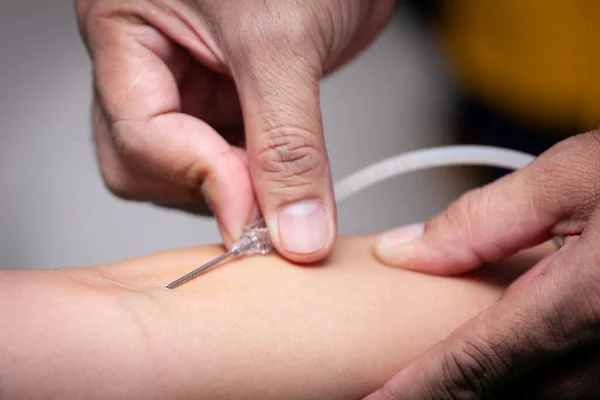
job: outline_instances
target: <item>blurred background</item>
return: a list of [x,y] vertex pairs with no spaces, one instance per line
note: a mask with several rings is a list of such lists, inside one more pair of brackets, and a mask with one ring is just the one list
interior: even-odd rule
[[[562,36],[559,27],[551,27],[554,16],[545,11],[536,20],[522,19],[531,29],[550,29],[549,36],[538,35],[528,42],[518,30],[521,25],[509,22],[549,4],[533,1],[458,1],[443,10],[431,1],[403,2],[379,40],[357,60],[322,83],[322,102],[326,137],[335,181],[385,157],[419,148],[459,142],[498,144],[538,153],[569,131],[573,133],[590,123],[590,114],[580,115],[573,87],[581,91],[585,82],[561,79],[573,62],[596,68],[599,53],[574,61],[551,54],[562,62],[545,64],[538,42],[550,42],[554,34],[568,49],[571,43]],[[215,221],[141,204],[122,201],[108,194],[98,174],[90,130],[91,69],[78,34],[72,0],[3,0],[0,9],[0,177],[1,193],[0,222],[0,268],[51,268],[87,266],[115,261],[164,250],[220,242]],[[343,203],[339,209],[340,234],[382,231],[399,225],[423,220],[439,211],[468,188],[497,176],[502,172],[482,172],[465,169],[442,169],[414,173],[380,184]],[[566,39],[578,40],[589,33],[582,25]],[[549,94],[544,77],[560,82],[559,89]],[[536,76],[531,89],[519,84],[529,76]],[[572,103],[550,102],[556,92]],[[586,16],[572,13],[566,16],[579,23]],[[512,58],[497,58],[513,50]],[[549,100],[540,106],[535,96]],[[565,16],[564,10],[556,9],[557,15]],[[530,66],[520,72],[518,66]]]

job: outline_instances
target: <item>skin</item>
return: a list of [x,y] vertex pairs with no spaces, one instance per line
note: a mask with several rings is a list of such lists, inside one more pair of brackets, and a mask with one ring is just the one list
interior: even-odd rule
[[299,1],[261,0],[78,0],[76,4],[80,31],[91,57],[94,74],[93,128],[99,166],[106,186],[117,196],[205,214],[214,211],[224,242],[228,245],[240,238],[243,227],[262,213],[267,221],[274,245],[283,256],[295,262],[315,262],[327,256],[336,239],[337,224],[329,164],[324,142],[319,96],[319,80],[356,56],[375,38],[389,19],[395,4],[395,0]]
[[[557,252],[541,261],[516,281],[499,302],[455,331],[443,341],[419,357],[368,399],[373,400],[477,399],[494,397],[516,399],[583,399],[598,398],[600,391],[600,198],[600,132],[593,131],[569,138],[550,149],[528,166],[489,185],[466,194],[442,213],[429,220],[420,230],[414,227],[379,238],[376,250],[379,259],[389,264],[442,276],[469,273],[483,262],[493,262],[554,236],[566,236],[565,245]],[[393,244],[392,237],[400,240]]]
[[436,277],[383,266],[372,254],[373,236],[342,237],[327,261],[312,268],[299,267],[276,255],[248,257],[231,261],[172,291],[163,286],[223,251],[217,246],[169,251],[105,266],[51,271],[1,271],[0,288],[0,393],[2,398],[137,399],[357,399],[376,389],[396,372],[459,325],[495,303],[508,284],[521,272],[514,266],[539,259],[541,248],[522,260],[487,268],[468,277]]

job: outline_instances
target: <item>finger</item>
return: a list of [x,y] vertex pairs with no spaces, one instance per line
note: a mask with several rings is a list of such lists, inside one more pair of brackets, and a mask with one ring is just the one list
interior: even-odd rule
[[123,161],[113,143],[108,122],[96,98],[92,110],[92,128],[97,158],[103,180],[108,189],[115,195],[126,200],[138,200],[149,201],[161,204],[179,204],[202,203],[202,197],[199,188],[192,186],[180,185],[157,178],[132,168]]
[[182,62],[175,47],[157,31],[148,26],[131,23],[126,19],[97,18],[92,32],[101,32],[91,39],[97,92],[110,123],[113,142],[121,158],[127,164],[161,179],[200,190],[217,216],[223,237],[227,244],[239,237],[244,226],[250,219],[254,202],[254,196],[246,164],[236,151],[208,125],[199,119],[182,113],[176,77],[181,73]]
[[486,262],[495,262],[520,250],[540,243],[554,234],[579,234],[600,193],[600,186],[595,176],[600,169],[598,158],[590,149],[600,150],[600,143],[593,134],[585,134],[567,140],[542,155],[530,165],[491,184],[468,192],[451,205],[447,209],[424,224],[396,230],[380,236],[376,248],[376,254],[384,263],[439,274],[453,274],[466,272]]
[[438,400],[466,398],[479,399],[489,395],[533,370],[577,347],[597,340],[598,310],[600,306],[597,291],[600,280],[597,265],[598,253],[595,246],[600,238],[600,212],[594,224],[596,230],[559,251],[545,269],[520,290],[502,298],[498,303],[464,325],[431,349],[402,371],[382,388],[366,399]]
[[542,273],[552,260],[553,260],[557,253],[555,252],[546,256],[523,274],[520,277],[510,284],[501,297],[506,297],[512,295],[516,292],[523,289],[526,286],[541,273]]
[[[546,267],[550,264],[558,252],[554,251],[544,257],[512,283],[503,293],[503,297],[509,296],[522,289],[526,286],[541,273],[545,271]],[[562,251],[566,251],[578,240],[580,236],[566,236],[563,241],[564,243],[560,250]]]
[[272,50],[269,43],[256,49],[249,49],[247,55],[236,59],[232,67],[242,103],[246,133],[246,141],[254,189],[275,246],[282,255],[294,261],[309,262],[320,260],[328,254],[336,237],[336,213],[328,158],[324,141],[319,98],[320,61],[310,56],[313,49],[306,43],[294,41],[292,45],[275,44]]
[[92,129],[100,172],[104,183],[111,193],[123,200],[146,201],[161,207],[182,211],[202,216],[214,216],[213,212],[206,204],[198,187],[177,184],[163,180],[132,168],[122,160],[112,141],[108,122],[96,98],[92,109]]

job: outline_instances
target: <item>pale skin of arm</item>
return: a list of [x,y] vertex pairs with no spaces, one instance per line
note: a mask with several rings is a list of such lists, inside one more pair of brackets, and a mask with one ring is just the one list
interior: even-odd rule
[[327,261],[311,267],[293,265],[276,255],[247,257],[226,263],[172,291],[163,286],[223,251],[216,246],[166,252],[104,266],[78,269],[43,271],[2,271],[0,275],[0,398],[138,399],[359,399],[382,385],[405,365],[458,326],[497,301],[512,278],[511,269],[491,269],[475,277],[435,277],[381,265],[371,253],[372,236],[342,237]]

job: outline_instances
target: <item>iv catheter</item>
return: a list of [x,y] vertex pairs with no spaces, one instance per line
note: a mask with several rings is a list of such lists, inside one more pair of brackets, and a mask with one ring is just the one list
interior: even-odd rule
[[226,259],[232,256],[259,254],[267,254],[272,250],[273,246],[269,237],[269,231],[263,218],[245,227],[241,239],[232,245],[228,251],[224,253],[187,274],[167,285],[166,288],[173,289],[181,285],[194,278],[206,270]]
[[[466,145],[456,145],[431,148],[418,150],[391,157],[367,167],[339,181],[334,186],[335,199],[338,204],[342,201],[363,190],[368,187],[390,178],[410,172],[436,167],[457,166],[488,166],[515,170],[523,167],[533,161],[535,157],[525,153],[513,150],[488,146]],[[213,266],[230,257],[234,256],[269,253],[273,248],[265,221],[261,219],[245,227],[240,240],[233,244],[228,251],[171,283],[165,287],[169,289],[173,289],[187,282]]]

